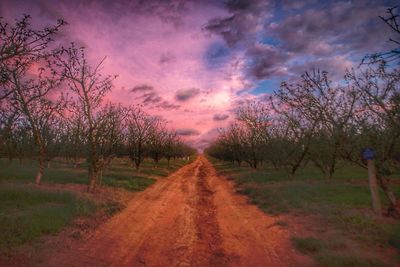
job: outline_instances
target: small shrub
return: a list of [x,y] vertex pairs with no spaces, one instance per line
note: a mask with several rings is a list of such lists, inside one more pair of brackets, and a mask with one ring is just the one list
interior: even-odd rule
[[120,211],[124,208],[120,203],[112,201],[109,201],[102,205],[102,207],[107,215],[110,216],[111,216]]

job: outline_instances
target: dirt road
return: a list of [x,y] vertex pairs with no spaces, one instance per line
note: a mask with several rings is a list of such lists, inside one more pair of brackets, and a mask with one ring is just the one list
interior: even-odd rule
[[143,192],[139,193],[129,204],[127,208],[100,227],[90,239],[73,245],[69,249],[55,254],[39,265],[44,266],[200,266],[299,266],[299,258],[290,246],[288,233],[277,224],[273,218],[267,216],[254,206],[247,203],[245,198],[235,193],[232,184],[223,178],[217,176],[215,170],[207,159],[201,156],[196,161],[182,168],[167,178],[161,180]]

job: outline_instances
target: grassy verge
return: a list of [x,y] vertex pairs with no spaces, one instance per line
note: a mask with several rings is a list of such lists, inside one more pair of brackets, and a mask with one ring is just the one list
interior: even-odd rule
[[67,225],[77,216],[83,216],[88,215],[94,212],[96,208],[95,204],[87,200],[80,198],[69,192],[50,192],[37,188],[20,185],[2,183],[0,189],[0,249],[22,244],[33,240],[39,236],[46,234],[54,234]]
[[[155,178],[167,176],[181,167],[189,162],[180,159],[172,160],[169,165],[165,159],[161,160],[156,168],[151,160],[144,161],[139,172],[135,170],[130,161],[126,159],[115,158],[110,167],[106,169],[102,175],[100,183],[114,187],[120,187],[130,191],[139,191],[143,190],[155,182]],[[46,169],[42,180],[45,183],[58,183],[63,184],[67,183],[84,184],[88,183],[86,163],[82,163],[76,167],[72,164],[63,160],[59,159],[51,162],[50,166]],[[0,181],[4,181],[22,183],[33,182],[38,166],[36,161],[25,159],[22,164],[16,161],[8,162],[8,160],[0,159]]]
[[[331,181],[326,181],[316,168],[309,166],[299,172],[294,179],[288,180],[285,172],[265,166],[257,170],[211,159],[214,165],[220,173],[235,181],[238,192],[247,195],[250,201],[258,206],[267,213],[283,218],[287,217],[286,224],[290,226],[292,218],[302,218],[301,224],[308,229],[309,235],[293,237],[293,242],[299,251],[312,255],[323,266],[384,266],[392,264],[400,264],[394,256],[389,259],[384,258],[394,250],[400,251],[400,227],[399,222],[388,218],[381,218],[373,214],[371,210],[371,201],[366,171],[360,168],[345,164],[341,164]],[[393,177],[395,194],[400,195],[399,175]],[[381,191],[381,198],[384,204],[388,202]]]

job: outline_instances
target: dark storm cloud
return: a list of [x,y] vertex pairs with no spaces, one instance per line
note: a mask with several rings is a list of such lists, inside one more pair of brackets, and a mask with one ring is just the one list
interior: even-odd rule
[[182,101],[180,102],[186,101],[196,96],[200,93],[200,89],[196,88],[189,88],[191,89],[185,89],[179,90],[176,92],[175,99],[178,101]]
[[205,30],[215,34],[221,35],[229,46],[232,46],[240,42],[252,39],[251,35],[254,35],[259,25],[262,25],[262,20],[270,6],[269,1],[257,0],[231,0],[229,1],[225,1],[225,6],[231,14],[230,16],[211,19],[204,27]]
[[197,130],[193,129],[177,129],[176,131],[177,135],[182,136],[196,136],[200,134]]
[[223,121],[229,118],[229,115],[225,114],[216,114],[213,116],[213,120],[216,121]]
[[283,51],[269,45],[256,44],[256,45],[249,47],[247,53],[248,57],[252,60],[248,67],[248,74],[257,79],[261,79],[270,78],[276,76],[283,75],[282,69],[283,63],[289,59],[289,55]]
[[257,1],[225,1],[225,7],[229,14],[225,17],[218,17],[210,20],[204,28],[211,33],[220,35],[231,48],[239,44],[245,51],[246,58],[244,62],[245,73],[257,81],[285,75],[298,75],[303,72],[309,67],[325,68],[337,73],[342,72],[352,62],[357,66],[365,54],[388,50],[389,30],[377,16],[385,14],[387,8],[396,4],[396,1],[380,1],[376,0],[366,1],[362,0],[346,1],[322,1],[310,0],[290,1],[286,0],[281,2],[265,0]]
[[293,16],[289,16],[284,20],[278,24],[272,23],[267,26],[267,33],[277,38],[282,41],[282,48],[290,52],[297,54],[306,54],[319,56],[323,56],[329,53],[339,54],[356,52],[363,53],[374,49],[378,44],[382,45],[382,42],[388,34],[388,30],[379,19],[378,16],[384,14],[386,7],[377,5],[375,1],[355,1],[353,2],[340,2],[332,3],[328,8],[320,9],[315,7]]

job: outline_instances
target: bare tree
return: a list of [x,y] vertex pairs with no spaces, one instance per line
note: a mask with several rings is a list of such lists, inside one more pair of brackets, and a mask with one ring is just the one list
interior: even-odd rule
[[157,167],[158,163],[164,155],[166,140],[167,142],[168,132],[165,122],[160,119],[157,118],[152,125],[149,132],[148,155],[151,159],[153,159],[155,167]]
[[390,210],[400,216],[400,206],[394,192],[391,190],[386,176],[396,170],[400,169],[398,158],[398,152],[400,148],[400,74],[398,70],[388,68],[384,63],[377,66],[369,66],[366,70],[362,70],[358,73],[354,71],[349,71],[346,75],[346,79],[350,82],[354,89],[361,94],[358,125],[356,130],[353,131],[353,135],[349,138],[344,155],[346,159],[366,169],[366,163],[360,157],[360,151],[362,148],[371,147],[376,150],[377,179],[381,187],[390,201],[391,205]]
[[[4,85],[11,81],[12,77],[12,72],[20,67],[28,67],[39,59],[47,56],[52,53],[48,48],[54,37],[60,29],[66,22],[62,20],[57,21],[56,25],[48,27],[39,30],[31,28],[30,21],[31,17],[29,15],[25,15],[20,19],[15,21],[15,24],[11,25],[2,18],[0,16],[0,85]],[[11,94],[10,87],[6,87],[1,89],[0,100],[2,100]]]
[[270,110],[266,103],[260,102],[250,102],[242,106],[237,109],[236,112],[238,122],[244,126],[240,135],[242,140],[242,146],[244,147],[244,151],[246,155],[245,159],[249,164],[252,168],[257,168],[260,162],[262,162],[265,158],[265,151],[270,139],[268,128],[271,122],[271,117],[269,111]]
[[98,122],[96,119],[98,111],[101,107],[104,97],[112,89],[112,82],[117,76],[109,76],[103,77],[101,74],[101,66],[105,59],[101,60],[93,69],[87,61],[84,48],[78,48],[73,44],[68,48],[64,48],[58,59],[60,65],[63,69],[63,76],[66,80],[69,88],[74,94],[79,113],[83,114],[87,128],[87,159],[89,164],[88,168],[89,174],[89,190],[92,191],[95,187],[99,175],[100,145],[97,134]]
[[274,98],[270,98],[272,107],[277,115],[275,120],[276,128],[280,131],[274,131],[275,136],[274,137],[272,143],[274,143],[274,151],[281,150],[280,157],[280,165],[284,167],[288,174],[289,178],[293,178],[296,172],[305,162],[318,121],[316,115],[309,115],[302,107],[303,104],[301,99],[302,89],[304,88],[303,84],[290,84],[283,82],[279,90],[274,92]]
[[144,159],[146,154],[146,148],[150,141],[150,131],[153,126],[155,119],[151,117],[145,113],[139,108],[132,108],[127,119],[126,145],[127,153],[129,157],[134,164],[137,171],[140,171],[140,166]]
[[[5,91],[9,92],[5,101],[8,101],[11,113],[18,114],[24,117],[29,124],[29,127],[33,134],[35,142],[39,149],[39,169],[35,179],[36,184],[40,184],[45,167],[46,153],[46,146],[43,134],[44,128],[48,127],[52,117],[63,108],[65,102],[63,98],[53,100],[48,97],[49,92],[59,86],[60,82],[60,78],[57,73],[52,67],[50,62],[53,55],[48,55],[43,59],[36,59],[36,61],[26,62],[22,65],[19,63],[13,67],[8,69],[10,77],[8,82],[2,86],[7,89]],[[45,67],[39,67],[36,74],[31,74],[33,62],[39,65],[45,65]]]
[[396,46],[392,50],[384,52],[380,52],[365,56],[361,64],[375,64],[377,63],[382,64],[386,64],[394,62],[398,62],[400,59],[400,29],[399,8],[397,7],[392,7],[387,10],[387,16],[378,16],[390,29],[394,37],[388,39]]
[[315,71],[305,73],[298,82],[290,85],[286,84],[284,86],[288,94],[279,96],[285,98],[285,102],[291,109],[295,109],[302,116],[308,120],[310,125],[315,125],[314,131],[308,152],[308,156],[313,163],[320,169],[328,180],[332,178],[341,147],[347,131],[347,126],[352,119],[359,95],[360,94],[346,86],[338,85],[332,86],[332,82],[328,79],[328,73],[324,71],[314,70]]
[[[52,67],[51,62],[52,58],[57,51],[49,50],[48,47],[53,37],[64,23],[61,19],[55,26],[37,30],[32,29],[29,22],[30,17],[26,15],[12,26],[0,19],[0,85],[1,89],[0,96],[0,100],[2,120],[2,134],[0,138],[4,139],[16,119],[23,116],[33,134],[35,142],[39,149],[39,169],[35,179],[36,183],[40,183],[43,173],[46,154],[46,146],[43,136],[43,129],[49,126],[49,120],[60,107],[60,103],[56,103],[46,98],[50,90],[54,89],[59,83],[57,74]],[[35,63],[39,68],[32,68]]]
[[166,135],[166,138],[164,144],[164,151],[163,155],[167,160],[168,164],[168,168],[170,165],[170,160],[176,155],[177,151],[176,152],[179,141],[177,137],[177,133],[174,131],[168,131]]
[[120,104],[116,104],[108,103],[98,113],[95,121],[96,125],[95,132],[95,140],[97,141],[98,151],[98,158],[96,163],[97,167],[100,177],[101,182],[102,173],[105,169],[109,167],[113,158],[122,150],[123,144],[123,129],[125,126],[125,119],[127,115],[127,109],[122,107]]
[[84,158],[86,155],[84,147],[87,147],[86,132],[87,134],[87,126],[85,123],[85,117],[83,112],[79,112],[79,107],[75,106],[73,102],[69,104],[72,107],[70,108],[68,116],[65,116],[65,129],[63,139],[64,146],[63,151],[64,156],[68,159],[72,159],[73,164],[75,169],[82,158]]

